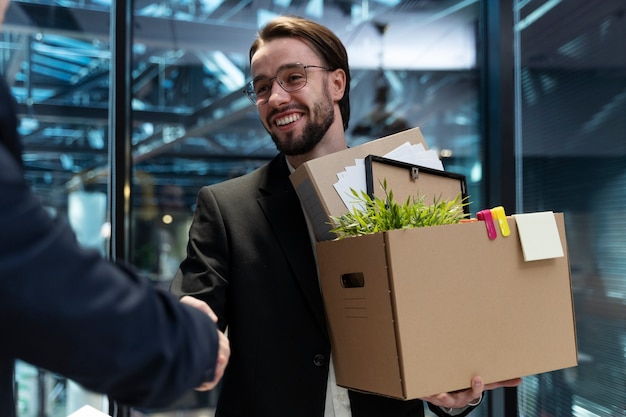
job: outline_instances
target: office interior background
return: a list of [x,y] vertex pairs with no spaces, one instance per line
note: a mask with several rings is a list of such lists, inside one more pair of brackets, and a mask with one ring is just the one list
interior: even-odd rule
[[[249,172],[273,157],[275,148],[258,120],[256,110],[241,92],[249,73],[247,51],[259,26],[277,14],[297,14],[322,22],[336,32],[347,46],[352,70],[352,115],[347,137],[352,146],[410,127],[420,127],[429,147],[438,151],[446,170],[467,175],[472,212],[501,204],[510,213],[551,210],[565,213],[580,362],[577,367],[524,378],[521,388],[490,393],[474,416],[587,417],[626,417],[626,0],[159,0],[12,0],[0,38],[0,69],[18,102],[27,178],[50,212],[68,219],[82,244],[112,258],[131,261],[158,285],[167,287],[182,257],[198,188]],[[87,403],[112,415],[210,415],[217,393],[190,393],[166,410],[123,410],[100,395],[87,392],[63,378],[20,362],[16,370],[19,417],[64,417]]]

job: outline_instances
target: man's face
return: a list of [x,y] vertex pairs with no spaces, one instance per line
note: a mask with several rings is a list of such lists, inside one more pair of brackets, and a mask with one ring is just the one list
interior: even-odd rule
[[1,26],[4,20],[4,16],[9,4],[9,0],[0,0],[0,26]]
[[[287,155],[300,155],[308,153],[322,140],[335,119],[335,97],[331,96],[330,72],[319,68],[307,69],[307,83],[302,89],[292,92],[286,92],[275,79],[271,84],[271,92],[267,101],[257,106],[262,123],[271,136],[279,151]],[[289,64],[299,63],[305,65],[326,66],[305,41],[291,38],[281,38],[266,43],[257,50],[251,61],[252,78],[262,77],[268,79],[274,78],[279,68]]]

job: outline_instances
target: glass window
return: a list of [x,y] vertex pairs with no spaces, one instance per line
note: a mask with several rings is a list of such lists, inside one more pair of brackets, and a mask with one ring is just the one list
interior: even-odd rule
[[519,153],[516,158],[521,169],[519,202],[524,212],[548,210],[563,212],[565,216],[577,328],[579,363],[577,367],[526,378],[519,392],[520,414],[528,416],[623,416],[626,408],[626,264],[623,256],[626,246],[623,230],[626,226],[626,111],[626,56],[623,52],[624,24],[623,2],[597,0],[581,2],[534,1],[515,1],[518,64],[516,70],[519,95],[517,114]]
[[[17,0],[11,1],[0,36],[0,69],[18,103],[20,122],[19,129],[24,145],[25,174],[34,191],[51,213],[67,220],[74,230],[78,240],[83,246],[93,248],[105,255],[108,242],[107,132],[110,54],[108,40],[109,6],[100,2],[65,2],[63,6],[49,1],[25,2]],[[17,398],[18,417],[42,416],[64,417],[86,404],[100,410],[108,411],[107,397],[87,392],[76,384],[59,376],[20,362],[16,366]]]

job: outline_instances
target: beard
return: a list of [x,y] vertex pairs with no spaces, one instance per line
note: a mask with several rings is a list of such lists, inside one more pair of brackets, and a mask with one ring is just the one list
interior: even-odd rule
[[275,135],[268,131],[278,150],[284,154],[289,156],[306,154],[314,149],[317,144],[321,141],[335,120],[335,113],[332,100],[327,88],[323,89],[323,100],[315,104],[309,120],[299,136],[290,131],[282,141]]

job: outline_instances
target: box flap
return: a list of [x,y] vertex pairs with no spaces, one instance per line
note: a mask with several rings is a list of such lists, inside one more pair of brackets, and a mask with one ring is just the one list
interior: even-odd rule
[[354,165],[354,159],[363,159],[369,155],[383,155],[405,143],[420,144],[427,146],[419,128],[414,128],[337,152],[306,162],[296,169],[290,178],[303,206],[305,213],[310,221],[316,237],[317,241],[331,240],[336,237],[331,231],[330,216],[339,216],[347,212],[347,208],[333,186],[338,179],[336,174],[344,170],[346,166]]

